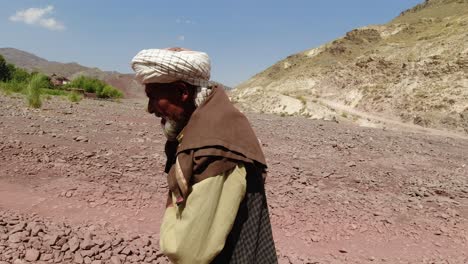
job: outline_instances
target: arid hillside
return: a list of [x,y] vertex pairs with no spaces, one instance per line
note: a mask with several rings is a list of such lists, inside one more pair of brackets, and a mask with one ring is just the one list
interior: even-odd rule
[[373,25],[349,31],[345,36],[324,45],[289,56],[238,86],[232,94],[232,98],[243,108],[257,112],[273,113],[281,115],[299,115],[319,119],[347,119],[363,125],[386,127],[411,124],[429,128],[443,129],[462,134],[468,133],[468,22],[468,0],[428,0],[404,12],[386,25]]
[[124,94],[125,98],[140,98],[144,96],[143,89],[134,78],[134,74],[124,74],[113,71],[111,72],[103,71],[97,68],[91,68],[83,66],[77,63],[64,63],[49,61],[27,52],[12,48],[0,48],[0,55],[2,55],[8,63],[13,63],[18,67],[26,69],[30,71],[37,71],[49,75],[55,74],[72,79],[81,75],[100,79],[121,90]]

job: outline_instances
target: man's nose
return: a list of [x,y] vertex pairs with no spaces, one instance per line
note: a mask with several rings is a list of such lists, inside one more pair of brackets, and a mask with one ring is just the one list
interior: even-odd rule
[[147,110],[147,112],[151,114],[155,114],[158,117],[162,116],[160,114],[151,102],[150,100],[148,103]]

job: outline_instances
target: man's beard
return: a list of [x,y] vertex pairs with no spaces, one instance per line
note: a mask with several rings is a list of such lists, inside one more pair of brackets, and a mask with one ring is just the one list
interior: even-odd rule
[[162,129],[164,134],[169,141],[173,141],[177,140],[177,137],[187,123],[186,119],[184,119],[177,121],[171,120],[166,118],[162,118],[161,123]]

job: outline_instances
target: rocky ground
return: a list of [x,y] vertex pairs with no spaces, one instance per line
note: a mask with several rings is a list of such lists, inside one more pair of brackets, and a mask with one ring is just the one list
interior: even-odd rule
[[[468,139],[358,127],[352,124],[255,114],[249,117],[263,146],[269,165],[269,175],[266,186],[274,235],[280,263],[468,263]],[[86,99],[77,104],[54,98],[46,102],[41,110],[27,109],[23,98],[0,95],[0,263],[168,263],[158,249],[158,237],[167,186],[162,170],[164,162],[162,147],[164,140],[159,128],[158,120],[144,111],[146,105],[141,101],[106,102]]]

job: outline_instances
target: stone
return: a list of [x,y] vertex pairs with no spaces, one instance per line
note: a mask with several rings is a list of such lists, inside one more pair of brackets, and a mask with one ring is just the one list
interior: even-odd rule
[[26,252],[25,256],[25,260],[32,262],[32,261],[36,261],[38,260],[40,256],[40,252],[38,250],[34,249],[27,249]]
[[72,260],[73,258],[72,253],[69,251],[68,251],[64,253],[63,259],[66,260]]
[[139,239],[137,245],[142,248],[142,247],[147,246],[149,246],[151,243],[149,239],[150,238],[145,237],[141,237],[143,238],[140,238],[140,241]]
[[22,241],[23,237],[23,233],[21,232],[17,233],[16,233],[9,236],[8,241],[14,243],[18,243]]
[[104,244],[105,245],[101,247],[103,248],[100,248],[100,252],[103,252],[107,250],[111,247],[111,244],[108,242]]
[[64,252],[68,251],[69,248],[70,250],[70,245],[67,243],[66,243],[62,246],[61,251]]
[[108,251],[101,253],[100,256],[102,260],[107,260],[111,258],[111,253]]
[[132,250],[128,247],[125,247],[121,252],[121,254],[127,255],[127,256],[131,254]]
[[74,192],[71,190],[67,190],[69,191],[66,191],[64,196],[68,198],[71,198],[72,197]]
[[82,250],[81,253],[82,256],[85,257],[90,257],[94,255],[95,254],[94,250]]
[[87,264],[91,264],[92,261],[90,257],[85,257],[84,259],[84,263]]
[[54,254],[54,262],[57,263],[62,263],[63,261],[63,254],[64,256],[63,252],[57,251],[55,251]]
[[89,238],[85,238],[80,245],[80,248],[86,250],[88,250],[92,248],[93,246],[94,248],[95,243],[90,239]]
[[53,255],[51,254],[41,254],[40,259],[40,260],[44,261],[48,261],[52,259],[53,259]]
[[82,142],[88,142],[89,141],[86,137],[82,136],[77,136],[75,139],[75,141]]
[[59,238],[58,234],[52,234],[50,235],[49,235],[45,237],[44,238],[44,244],[50,246],[51,246],[55,245],[57,241]]
[[81,264],[85,261],[84,260],[80,253],[78,252],[74,254],[76,255],[75,256],[73,261],[75,262],[73,263]]
[[95,154],[96,153],[90,152],[84,152],[83,155],[88,158],[93,157]]
[[55,244],[56,245],[62,247],[65,243],[66,245],[67,239],[66,237],[63,237],[59,238]]
[[76,237],[74,237],[68,241],[68,246],[69,244],[70,250],[71,252],[75,252],[80,246],[80,242],[78,238]]
[[121,264],[121,261],[119,257],[117,256],[112,256],[110,260],[111,264]]
[[24,222],[20,222],[19,224],[15,225],[11,231],[9,233],[10,235],[20,232],[24,230],[26,226],[26,223]]
[[34,225],[33,225],[31,229],[31,235],[33,236],[37,236],[39,232],[43,232],[44,231],[44,227],[41,225],[36,225],[38,224]]

